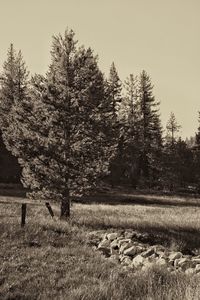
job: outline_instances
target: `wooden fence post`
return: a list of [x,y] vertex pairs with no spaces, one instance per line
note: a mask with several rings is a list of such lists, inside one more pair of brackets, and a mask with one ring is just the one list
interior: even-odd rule
[[21,207],[21,227],[24,227],[25,226],[26,218],[26,207],[27,207],[26,203],[23,203]]
[[53,211],[49,202],[46,202],[45,204],[52,218],[54,217],[54,215]]

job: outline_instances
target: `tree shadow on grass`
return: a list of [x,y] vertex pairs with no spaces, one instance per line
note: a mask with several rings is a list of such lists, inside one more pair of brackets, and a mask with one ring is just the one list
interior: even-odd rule
[[25,198],[26,196],[26,192],[28,192],[24,189],[5,189],[7,188],[3,189],[1,187],[0,192],[0,196],[16,197],[17,198]]
[[85,204],[99,204],[120,205],[153,205],[171,207],[171,206],[190,207],[200,207],[200,199],[188,200],[190,199],[181,199],[179,200],[171,198],[171,199],[165,198],[167,199],[161,198],[156,198],[145,196],[147,195],[141,196],[133,195],[129,196],[123,195],[96,195],[92,196],[84,196],[80,198],[77,198],[73,199],[73,203],[74,202]]

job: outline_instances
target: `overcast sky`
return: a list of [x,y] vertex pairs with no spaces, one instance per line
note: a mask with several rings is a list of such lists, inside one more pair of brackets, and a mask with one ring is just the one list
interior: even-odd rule
[[182,126],[181,133],[183,137],[194,135],[198,125],[197,121],[200,105],[200,0],[0,0],[0,67],[6,58],[6,54],[10,43],[14,43],[15,48],[22,50],[24,58],[31,73],[45,73],[49,64],[51,40],[52,35],[64,32],[67,27],[74,30],[79,43],[92,48],[99,56],[99,64],[103,73],[108,74],[111,63],[115,62],[120,77],[123,81],[131,73],[136,74],[144,69],[150,74],[154,87],[154,93],[157,99],[161,101],[161,117],[164,128],[171,111],[175,113],[177,120]]

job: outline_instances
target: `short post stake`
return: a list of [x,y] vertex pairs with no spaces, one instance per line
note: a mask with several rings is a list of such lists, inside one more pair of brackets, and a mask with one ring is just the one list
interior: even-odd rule
[[54,215],[53,211],[49,202],[46,202],[45,204],[52,218],[54,217]]
[[21,227],[24,227],[25,226],[26,218],[26,207],[27,207],[26,203],[23,203],[21,207]]

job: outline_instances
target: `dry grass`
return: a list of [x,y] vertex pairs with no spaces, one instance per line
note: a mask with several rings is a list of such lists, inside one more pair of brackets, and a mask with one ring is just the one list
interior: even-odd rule
[[105,229],[109,230],[116,229],[123,229],[132,228],[143,232],[147,232],[151,235],[152,243],[160,243],[184,252],[200,249],[200,207],[159,206],[155,205],[146,206],[142,205],[104,205],[100,204],[86,205],[77,204],[74,206],[73,219],[73,223],[79,226],[83,226],[89,229]]
[[[195,239],[195,244],[189,248],[196,248],[199,242],[196,241],[200,228],[200,222],[198,218],[200,207],[181,207],[130,205],[92,205],[74,204],[72,208],[72,217],[70,223],[62,222],[57,218],[52,221],[45,207],[35,206],[28,206],[27,224],[25,228],[20,229],[20,205],[0,205],[0,237],[1,241],[0,248],[0,299],[37,299],[102,300],[127,300],[142,299],[146,300],[177,299],[183,300],[200,299],[200,278],[187,276],[183,274],[172,275],[162,268],[155,268],[143,273],[134,274],[130,272],[126,272],[119,266],[93,251],[86,241],[87,232],[94,229],[119,230],[127,228],[132,228],[151,233],[154,240],[159,239],[174,247],[190,243]],[[54,206],[55,214],[59,213],[58,207]]]

